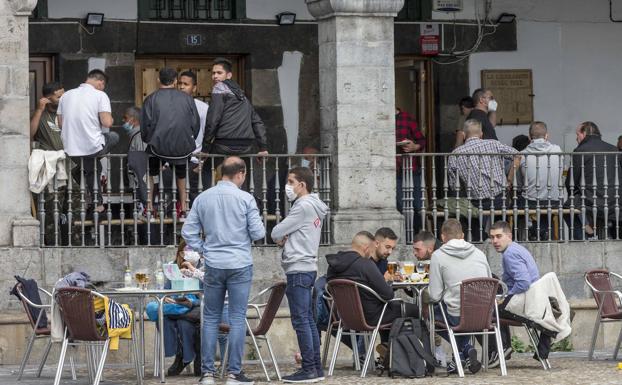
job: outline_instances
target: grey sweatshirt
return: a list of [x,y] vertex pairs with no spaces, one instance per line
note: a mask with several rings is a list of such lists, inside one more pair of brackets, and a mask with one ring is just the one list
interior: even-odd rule
[[317,255],[321,234],[322,221],[327,214],[328,208],[319,198],[316,194],[308,194],[296,200],[291,208],[287,217],[273,228],[271,236],[274,241],[279,241],[287,236],[282,253],[282,265],[285,273],[317,271]]
[[530,154],[522,157],[521,162],[521,172],[523,179],[524,186],[523,197],[530,200],[546,200],[550,197],[551,200],[558,200],[563,198],[560,186],[560,155],[545,155],[548,153],[557,153],[561,152],[561,148],[557,145],[551,143],[544,139],[534,139],[523,151]]
[[[443,299],[447,307],[448,313],[453,316],[460,316],[460,286],[451,287],[461,281],[466,279],[482,277],[491,277],[491,271],[486,257],[484,253],[471,244],[462,239],[453,239],[446,243],[433,253],[431,258],[430,273],[430,282],[429,289],[430,301],[437,302]],[[443,291],[448,289],[443,298],[441,298]]]

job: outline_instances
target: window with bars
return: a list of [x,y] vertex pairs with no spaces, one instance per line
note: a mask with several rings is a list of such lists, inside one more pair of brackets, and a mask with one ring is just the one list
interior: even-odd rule
[[432,5],[432,0],[404,0],[404,6],[397,16],[395,20],[398,21],[426,21],[431,19]]
[[239,1],[233,0],[143,0],[140,5],[140,9],[141,19],[156,20],[229,20],[241,17],[239,10]]

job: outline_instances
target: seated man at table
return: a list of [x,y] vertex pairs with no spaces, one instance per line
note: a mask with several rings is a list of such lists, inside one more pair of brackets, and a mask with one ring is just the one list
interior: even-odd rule
[[397,243],[398,237],[393,230],[387,227],[382,227],[376,231],[374,236],[373,249],[370,253],[372,259],[383,276],[387,272],[388,259],[395,249]]
[[[457,220],[452,218],[445,221],[441,228],[441,238],[444,244],[432,254],[430,272],[429,296],[432,302],[440,302],[435,308],[435,320],[444,320],[439,306],[443,306],[449,325],[454,327],[460,323],[460,286],[453,286],[462,280],[481,277],[491,277],[491,271],[486,256],[472,244],[465,241],[461,223]],[[456,336],[456,340],[460,357],[464,367],[475,373],[480,370],[481,364],[477,359],[477,351],[469,342],[469,336]],[[457,373],[455,360],[458,358],[453,357],[453,361],[447,364],[447,374]],[[442,332],[438,334],[448,341],[448,334]]]

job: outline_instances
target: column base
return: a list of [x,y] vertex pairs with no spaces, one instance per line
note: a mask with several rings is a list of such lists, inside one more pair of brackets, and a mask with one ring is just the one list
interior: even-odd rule
[[12,246],[17,247],[37,247],[40,245],[39,230],[39,221],[31,217],[17,217],[12,222]]
[[397,241],[403,244],[404,234],[404,222],[403,217],[397,210],[386,209],[342,209],[332,214],[333,238],[334,244],[350,244],[354,235],[358,232],[366,230],[373,234],[377,230],[382,227],[389,227],[401,238]]

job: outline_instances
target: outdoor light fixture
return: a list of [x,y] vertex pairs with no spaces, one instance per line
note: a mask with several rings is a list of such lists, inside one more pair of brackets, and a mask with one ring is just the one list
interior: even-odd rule
[[102,26],[104,18],[104,14],[102,13],[88,13],[86,17],[86,26],[94,27],[98,27]]
[[511,23],[515,21],[516,15],[514,14],[505,13],[501,13],[496,21],[496,24],[505,23]]
[[295,24],[296,16],[296,14],[291,12],[283,12],[276,15],[277,23],[279,25],[291,25]]

